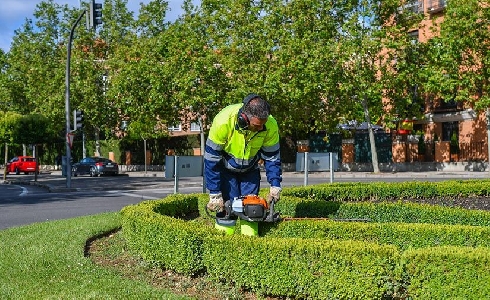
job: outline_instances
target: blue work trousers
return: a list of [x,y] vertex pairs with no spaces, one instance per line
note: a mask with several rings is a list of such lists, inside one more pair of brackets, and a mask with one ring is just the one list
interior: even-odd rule
[[232,199],[235,197],[250,195],[258,195],[260,187],[260,182],[261,178],[260,171],[258,168],[245,173],[233,172],[224,168],[223,168],[221,172],[221,190],[224,201]]

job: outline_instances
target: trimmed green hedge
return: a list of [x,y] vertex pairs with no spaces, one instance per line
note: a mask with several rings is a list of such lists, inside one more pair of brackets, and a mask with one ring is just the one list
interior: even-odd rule
[[198,206],[197,196],[193,195],[185,196],[180,195],[166,198],[160,201],[147,201],[135,206],[128,206],[122,209],[123,223],[123,232],[130,248],[136,251],[146,260],[164,268],[171,269],[180,273],[192,275],[202,271],[204,267],[202,259],[202,240],[209,235],[220,235],[211,228],[198,223],[186,222],[178,217],[183,218],[198,211]]
[[408,294],[414,299],[490,299],[490,252],[488,248],[453,247],[448,246],[446,247],[436,247],[408,250],[403,253],[401,261],[401,274],[408,274],[410,279],[410,283],[407,287]]
[[268,232],[265,237],[296,238],[309,238],[329,240],[353,240],[369,242],[373,242],[379,244],[393,245],[402,250],[447,245],[477,247],[490,247],[490,227],[482,226],[426,224],[388,223],[370,223],[348,222],[341,222],[329,220],[324,221],[316,220],[300,220],[296,221],[286,221],[279,224]]
[[[229,236],[213,228],[213,220],[203,218],[208,196],[203,194],[173,195],[161,200],[146,201],[139,204],[125,207],[121,212],[124,234],[130,247],[148,261],[183,274],[193,275],[206,273],[210,277],[226,281],[260,294],[296,298],[331,299],[344,298],[367,299],[396,299],[410,297],[414,299],[447,298],[481,299],[490,297],[489,287],[481,288],[489,283],[490,231],[490,212],[403,202],[353,202],[357,200],[375,199],[379,201],[405,199],[393,196],[404,187],[413,187],[414,183],[397,184],[357,184],[334,184],[285,189],[277,208],[283,217],[330,217],[332,220],[304,220],[284,221],[277,224],[261,224],[259,237],[250,237],[237,234]],[[490,185],[490,181],[451,181],[451,195],[471,195],[482,196]],[[424,190],[440,197],[445,183],[436,183],[430,188],[423,182]],[[333,221],[340,218],[370,218],[369,223]],[[351,190],[359,190],[343,201],[324,201],[343,198]],[[366,187],[367,192],[360,196],[361,187]],[[465,191],[456,194],[458,186]]]
[[343,183],[325,184],[313,186],[290,188],[284,190],[284,195],[289,195],[299,197],[319,200],[319,199],[335,201],[367,201],[380,200],[425,199],[442,198],[475,197],[490,197],[490,178],[483,180],[452,180],[437,182],[420,182],[414,181],[390,183],[384,182],[360,183]]
[[245,287],[257,293],[268,295],[277,295],[297,298],[330,299],[350,298],[355,299],[380,299],[387,291],[388,287],[384,284],[386,279],[394,276],[395,262],[399,260],[399,254],[396,248],[392,246],[352,241],[337,241],[313,239],[256,238],[237,236],[227,236],[218,240],[209,238],[205,244],[206,251],[203,258],[209,275],[213,278],[232,281],[235,285]]

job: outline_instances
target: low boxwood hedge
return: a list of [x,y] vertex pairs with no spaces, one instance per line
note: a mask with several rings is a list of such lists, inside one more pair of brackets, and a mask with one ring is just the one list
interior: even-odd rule
[[[418,299],[454,297],[468,299],[490,298],[489,288],[479,288],[489,283],[490,229],[490,212],[410,203],[402,201],[387,202],[382,201],[409,199],[395,194],[406,186],[415,191],[415,183],[389,184],[337,184],[285,189],[277,208],[283,217],[329,217],[329,220],[291,220],[272,225],[261,224],[260,237],[236,235],[228,236],[213,228],[213,220],[205,219],[203,209],[208,198],[205,194],[173,195],[161,200],[146,201],[139,204],[125,207],[121,212],[124,235],[130,248],[148,261],[183,274],[193,275],[205,273],[218,280],[224,280],[260,294],[295,298],[330,299],[345,298],[368,299],[410,298]],[[444,183],[436,183],[429,188],[429,183],[423,183],[424,189],[419,189],[420,197],[426,190],[434,197],[459,197],[466,195],[482,196],[487,193],[490,181],[452,181],[451,196],[442,195]],[[350,219],[366,218],[371,222],[346,222]],[[458,184],[464,192],[455,193]],[[374,199],[380,203],[365,202]],[[357,190],[351,194],[345,190]]]
[[269,237],[292,238],[309,238],[329,240],[352,240],[370,242],[381,244],[393,245],[402,250],[447,245],[473,247],[490,247],[490,227],[484,226],[451,225],[439,224],[419,224],[397,223],[374,223],[342,222],[331,220],[298,220],[294,221],[286,221],[282,222],[268,231],[264,236]]
[[289,188],[284,190],[284,195],[289,195],[302,198],[319,199],[335,201],[362,201],[385,200],[422,199],[445,198],[472,197],[490,197],[490,179],[484,179],[482,180],[452,180],[437,182],[420,182],[416,181],[400,182],[382,182],[360,183],[340,183],[316,185],[301,187]]

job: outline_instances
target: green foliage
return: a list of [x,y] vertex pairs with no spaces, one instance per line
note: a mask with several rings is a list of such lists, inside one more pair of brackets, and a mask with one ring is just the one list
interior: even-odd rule
[[[240,101],[246,93],[253,91],[262,94],[271,102],[284,134],[290,134],[294,131],[306,133],[316,129],[334,128],[342,114],[353,112],[362,118],[362,110],[358,103],[353,102],[354,108],[339,102],[340,98],[352,98],[358,85],[370,87],[370,101],[379,102],[379,86],[370,86],[377,71],[362,66],[350,75],[345,67],[356,53],[374,54],[373,46],[385,40],[379,36],[390,36],[383,33],[386,28],[378,26],[384,17],[394,12],[398,5],[386,1],[381,12],[376,6],[359,8],[348,3],[330,3],[315,1],[309,3],[274,1],[260,4],[231,1],[205,2],[199,9],[187,4],[185,17],[172,24],[165,24],[166,2],[154,2],[142,6],[138,20],[133,20],[122,1],[104,1],[104,23],[101,30],[104,41],[94,41],[90,33],[78,27],[73,53],[72,106],[86,111],[88,125],[96,130],[106,131],[116,127],[122,117],[133,122],[149,123],[141,117],[151,116],[161,124],[172,124],[180,121],[178,111],[191,121],[201,116],[214,116],[223,106]],[[65,37],[70,24],[63,22],[74,18],[78,12],[52,3],[43,3],[35,13],[42,35],[27,23],[16,37],[11,52],[15,64],[7,72],[20,82],[29,82],[33,85],[18,90],[16,99],[26,99],[39,106],[39,112],[48,113],[51,121],[62,116],[64,110],[54,106],[54,98],[62,96],[63,67],[56,63],[64,58],[63,48],[59,48],[54,32],[61,29]],[[355,26],[361,11],[371,17],[372,26],[360,29]],[[45,53],[40,49],[49,50],[48,62],[38,56],[25,57],[27,52]],[[335,43],[344,38],[352,48],[338,48]],[[101,81],[102,75],[110,75],[110,84]],[[34,95],[33,90],[43,90],[42,94]],[[343,82],[342,89],[338,89],[338,82]],[[12,92],[19,86],[11,85]],[[138,36],[132,29],[144,34]],[[291,116],[290,109],[298,113]],[[149,124],[151,134],[155,128]],[[44,74],[56,74],[53,78]],[[37,85],[51,87],[41,89]],[[353,76],[355,84],[349,80]],[[40,101],[43,97],[49,101]]]
[[[489,85],[487,78],[489,78],[489,59],[488,42],[490,38],[490,33],[486,25],[490,17],[490,12],[487,1],[472,0],[463,2],[454,0],[446,1],[444,21],[439,24],[437,31],[437,37],[430,40],[428,44],[430,55],[426,56],[424,72],[426,79],[426,90],[445,101],[452,100],[456,101],[473,102],[477,110],[483,110],[487,108],[490,102]],[[434,26],[438,18],[433,18]]]
[[260,240],[235,236],[222,238],[220,242],[211,239],[207,240],[204,258],[209,276],[221,280],[227,280],[232,279],[237,285],[248,287],[258,293],[265,295],[276,295],[284,297],[323,299],[330,297],[337,298],[357,298],[380,299],[387,288],[379,284],[385,278],[393,275],[393,261],[398,255],[396,250],[390,246],[382,246],[369,243],[360,243],[353,241],[306,240],[269,238]]
[[[441,298],[443,294],[474,299],[467,292],[487,283],[488,276],[478,276],[480,272],[488,273],[490,226],[490,212],[401,202],[384,202],[393,199],[393,193],[407,188],[406,195],[414,192],[412,183],[386,184],[382,185],[349,183],[313,186],[285,189],[277,208],[283,217],[330,217],[330,220],[298,220],[284,221],[277,224],[262,224],[258,237],[227,235],[210,227],[214,223],[201,218],[207,199],[207,195],[174,195],[158,201],[147,201],[140,204],[126,207],[121,211],[124,234],[131,248],[149,261],[185,274],[198,274],[205,272],[210,278],[231,283],[262,295],[302,298],[358,298],[379,299],[384,297]],[[446,191],[445,198],[456,198],[464,194],[488,194],[490,181],[451,181],[446,185],[439,183],[427,183],[418,191],[431,190],[432,195],[441,195]],[[371,197],[382,202],[352,202],[357,197]],[[475,293],[477,299],[489,297],[489,290],[482,289]],[[344,219],[369,219],[369,222],[350,222]],[[464,264],[462,271],[463,284],[456,270]],[[344,194],[344,188],[354,196],[348,199]],[[338,199],[343,197],[344,201],[324,201],[328,198]],[[362,195],[360,187],[371,192]],[[449,272],[442,272],[446,261]],[[456,188],[464,192],[455,194]],[[261,189],[261,195],[267,192]]]
[[[387,121],[396,115],[419,116],[423,97],[427,93],[446,100],[475,101],[475,108],[488,108],[488,49],[489,31],[482,24],[489,18],[487,6],[475,0],[464,3],[449,1],[439,36],[426,43],[415,43],[407,33],[423,16],[400,8],[399,1],[345,1],[274,1],[258,2],[236,1],[206,1],[197,8],[187,1],[184,15],[172,24],[165,21],[168,7],[166,1],[154,1],[142,6],[137,20],[128,11],[124,0],[106,0],[104,4],[104,23],[97,38],[82,26],[76,29],[72,52],[71,107],[85,110],[87,130],[108,135],[116,134],[122,119],[130,121],[132,138],[145,138],[167,135],[166,126],[178,123],[184,117],[184,123],[202,119],[206,131],[213,116],[225,105],[241,101],[245,94],[252,91],[264,95],[271,103],[283,136],[304,135],[320,130],[333,131],[341,119],[356,120],[378,119],[384,114]],[[22,113],[40,113],[50,120],[55,131],[63,132],[64,107],[60,101],[64,95],[65,65],[60,63],[66,60],[66,42],[71,25],[81,11],[44,0],[36,9],[33,20],[28,20],[15,32],[13,44],[8,53],[1,53],[0,93],[4,109]],[[391,111],[384,111],[383,97],[392,100]],[[387,27],[386,20],[396,20]]]
[[124,208],[121,213],[124,217],[122,222],[124,233],[130,247],[139,253],[144,258],[148,261],[163,267],[175,270],[180,273],[192,275],[203,271],[202,254],[202,241],[205,235],[209,235],[212,229],[201,226],[202,224],[187,222],[172,217],[184,217],[188,214],[195,213],[198,209],[198,196],[194,195],[188,196],[178,195],[176,196],[171,196],[159,202],[151,201],[144,202],[136,206],[129,206]]
[[[373,220],[365,223],[349,221],[348,216],[344,218],[335,216],[328,220],[300,220],[283,222],[268,231],[265,237],[298,238],[310,238],[332,240],[352,240],[370,242],[381,244],[393,245],[402,250],[447,245],[465,247],[490,247],[490,228],[485,224],[481,226],[457,225],[453,226],[444,224],[444,220],[436,224],[411,224],[402,218],[398,219],[392,214],[386,213],[387,218],[398,221],[394,222],[383,223]],[[454,220],[461,217],[467,219],[472,217],[463,213],[453,215],[453,221],[457,224],[467,223]],[[363,216],[362,212],[357,211],[352,205],[342,209],[352,209],[351,215],[358,213],[356,217]],[[376,214],[381,215],[385,212],[378,210]],[[481,223],[488,223],[488,212],[485,221]],[[437,216],[437,211],[433,214]]]
[[284,194],[302,198],[313,199],[319,199],[333,201],[368,201],[428,199],[470,197],[486,197],[490,196],[490,180],[449,180],[440,182],[410,182],[390,183],[384,182],[362,183],[343,183],[325,184],[312,187],[295,187],[286,190]]
[[449,297],[463,299],[485,299],[489,297],[490,293],[490,285],[486,284],[490,281],[490,252],[488,247],[475,248],[467,247],[442,246],[442,247],[425,248],[408,250],[402,254],[402,269],[411,279],[407,289],[408,294],[413,296],[414,299],[443,299]]
[[51,123],[49,119],[40,114],[30,114],[21,117],[14,137],[15,143],[20,144],[40,144],[45,143],[52,140],[55,135],[51,127]]
[[4,143],[15,143],[16,133],[18,131],[19,123],[22,116],[16,113],[6,112],[0,112],[0,141]]

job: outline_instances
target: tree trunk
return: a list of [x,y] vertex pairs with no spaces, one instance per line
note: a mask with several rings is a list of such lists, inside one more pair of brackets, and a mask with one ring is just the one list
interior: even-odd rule
[[95,156],[101,156],[100,151],[100,132],[98,128],[96,128],[95,131]]
[[370,118],[369,109],[368,109],[366,96],[364,95],[362,102],[362,104],[364,111],[365,119],[368,125],[368,130],[370,143],[370,147],[372,156],[372,162],[374,173],[380,173],[378,162],[377,152],[376,150],[375,139]]

